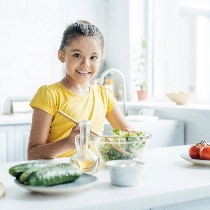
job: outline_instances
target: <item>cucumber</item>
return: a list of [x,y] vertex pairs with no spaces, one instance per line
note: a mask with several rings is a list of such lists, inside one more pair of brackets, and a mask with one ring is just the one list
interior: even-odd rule
[[24,185],[24,182],[27,182],[29,175],[33,172],[39,169],[40,168],[32,168],[28,169],[21,174],[19,178],[19,179]]
[[[54,165],[44,167],[37,170],[32,171],[31,173],[27,171],[24,173],[26,173],[26,177],[24,179],[24,183],[25,185],[36,186],[51,186],[65,183],[69,182],[73,182],[79,178],[82,174],[81,170],[77,168],[74,164],[68,163],[62,163]],[[29,175],[27,174],[28,172],[29,174]]]
[[30,162],[26,163],[20,164],[14,166],[9,169],[9,171],[10,175],[11,175],[17,178],[18,180],[20,176],[24,171],[26,171],[27,169],[34,168],[38,168],[46,166],[46,163],[38,162],[31,162],[29,163]]

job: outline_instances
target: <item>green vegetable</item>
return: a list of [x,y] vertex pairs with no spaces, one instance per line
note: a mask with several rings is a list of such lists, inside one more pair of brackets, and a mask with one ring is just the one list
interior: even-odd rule
[[82,173],[74,164],[68,163],[61,163],[55,165],[47,166],[43,168],[39,168],[38,170],[34,170],[26,171],[22,174],[20,179],[24,181],[22,182],[27,185],[36,186],[51,186],[69,182],[73,182],[79,178],[82,174]]
[[27,182],[28,178],[31,174],[33,172],[39,170],[39,168],[31,168],[25,171],[20,175],[19,179],[22,183]]
[[25,171],[31,168],[38,168],[46,166],[46,163],[36,162],[31,162],[29,163],[19,164],[14,166],[9,169],[9,171],[10,175],[11,175],[17,178],[18,180],[20,176],[24,171]]
[[[126,131],[123,131],[118,128],[113,129],[112,131],[116,136],[127,137],[138,137],[142,135],[144,133],[139,131],[134,133]],[[138,140],[137,138],[136,140]]]
[[141,132],[136,132],[134,133],[126,131],[123,131],[117,128],[116,128],[112,130],[112,132],[116,138],[114,136],[112,139],[114,143],[115,141],[115,145],[132,154],[123,154],[112,147],[110,143],[108,143],[108,141],[104,144],[100,144],[99,148],[98,148],[102,157],[102,158],[105,162],[111,160],[128,159],[132,159],[140,155],[145,148],[145,144],[147,143],[149,138],[149,134]]

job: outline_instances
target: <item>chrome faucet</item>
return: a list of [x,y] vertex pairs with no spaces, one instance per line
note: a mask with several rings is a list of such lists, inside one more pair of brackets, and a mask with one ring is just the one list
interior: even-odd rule
[[122,72],[117,69],[113,68],[109,69],[108,69],[103,72],[102,73],[100,76],[100,84],[102,85],[104,84],[104,80],[107,75],[112,72],[114,72],[118,73],[121,77],[123,85],[123,101],[124,115],[127,116],[127,111],[126,96],[126,91],[125,78]]

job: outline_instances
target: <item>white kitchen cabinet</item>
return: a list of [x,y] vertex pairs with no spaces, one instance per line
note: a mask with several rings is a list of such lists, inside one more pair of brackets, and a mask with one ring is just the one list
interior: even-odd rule
[[0,162],[9,162],[14,160],[14,130],[13,126],[7,125],[9,126],[5,125],[4,126],[0,126]]
[[31,126],[30,124],[25,124],[27,125],[16,125],[14,126],[15,138],[15,161],[18,161],[27,160],[27,151],[29,138]]
[[27,160],[27,149],[30,132],[31,124],[23,124],[25,125],[19,124],[15,124],[17,125],[1,125],[0,128],[0,162],[10,162]]

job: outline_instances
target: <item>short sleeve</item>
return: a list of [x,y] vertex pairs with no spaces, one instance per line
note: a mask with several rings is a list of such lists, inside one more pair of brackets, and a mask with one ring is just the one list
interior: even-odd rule
[[30,103],[30,105],[32,108],[36,107],[47,112],[48,113],[53,116],[55,112],[56,108],[56,97],[50,89],[45,85],[45,86],[40,87],[34,96]]
[[117,104],[117,100],[116,99],[110,90],[103,86],[100,86],[101,90],[101,95],[102,99],[106,105],[106,114],[107,114],[112,111],[116,104]]

